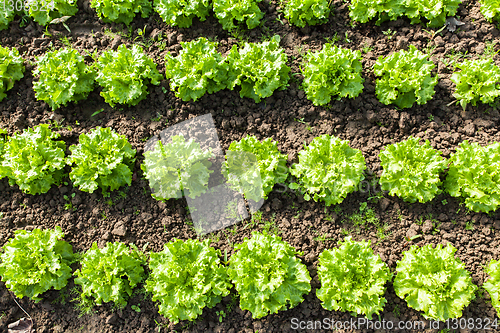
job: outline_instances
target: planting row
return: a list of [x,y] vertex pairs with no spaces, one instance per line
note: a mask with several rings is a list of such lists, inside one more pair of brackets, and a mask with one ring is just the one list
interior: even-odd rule
[[[8,177],[11,185],[17,184],[24,193],[38,194],[47,192],[53,184],[59,184],[63,179],[65,165],[71,165],[70,179],[80,190],[91,193],[100,188],[105,196],[122,186],[131,184],[136,152],[124,136],[116,133],[111,129],[98,127],[86,134],[80,134],[79,144],[70,146],[71,156],[65,157],[66,144],[62,141],[57,141],[59,134],[53,132],[44,124],[9,137],[0,129],[0,178]],[[306,200],[322,201],[328,206],[341,203],[348,194],[358,189],[365,176],[365,160],[360,150],[349,147],[348,142],[327,134],[317,137],[299,153],[297,163],[288,168],[286,164],[287,156],[280,153],[275,142],[268,138],[261,142],[251,135],[231,144],[221,170],[231,188],[243,194],[247,200],[259,201],[266,198],[275,185],[287,182],[289,172],[294,178],[287,183],[290,188],[299,190]],[[444,188],[451,196],[463,198],[467,208],[476,212],[488,212],[496,210],[500,204],[500,143],[494,143],[485,147],[466,141],[461,143],[449,160],[443,158],[440,151],[433,149],[428,140],[421,146],[418,138],[410,137],[406,140],[387,146],[379,155],[383,172],[379,182],[382,189],[411,203],[418,201],[424,204],[442,192],[440,176],[448,168]],[[193,199],[207,191],[210,174],[214,172],[210,159],[215,157],[211,149],[204,149],[192,139],[186,141],[182,135],[174,135],[171,143],[156,142],[155,150],[144,152],[145,159],[141,166],[145,177],[149,181],[153,197],[163,201],[185,195]],[[252,161],[256,167],[250,168]]]
[[[277,235],[253,232],[252,237],[235,246],[236,253],[228,260],[227,251],[221,264],[221,252],[209,246],[210,241],[172,239],[161,252],[145,254],[132,244],[128,246],[120,242],[108,243],[100,249],[95,242],[87,252],[74,254],[71,245],[61,239],[65,236],[59,226],[54,230],[16,230],[15,235],[3,247],[0,256],[0,278],[18,298],[26,297],[37,302],[41,300],[41,294],[51,289],[59,290],[66,286],[68,279],[74,274],[76,284],[80,289],[79,300],[89,311],[95,305],[111,302],[118,307],[125,307],[135,287],[141,282],[159,307],[159,313],[175,323],[181,320],[195,320],[205,307],[212,308],[228,295],[233,285],[239,296],[240,308],[251,312],[254,319],[295,307],[304,300],[303,296],[311,291],[310,276],[306,267],[296,255],[302,255]],[[421,247],[413,245],[397,264],[393,286],[397,295],[406,301],[408,306],[422,312],[425,318],[443,321],[461,317],[463,309],[473,300],[478,289],[461,261],[453,256],[456,250],[450,243],[445,248],[440,244],[435,247],[428,245]],[[344,311],[370,319],[384,309],[386,284],[394,278],[388,266],[372,250],[368,241],[357,242],[348,237],[336,248],[324,250],[319,256],[318,275],[321,287],[315,291],[324,308],[331,311]],[[492,259],[485,271],[492,277],[482,285],[490,294],[493,306],[500,313],[499,291],[500,263]],[[70,265],[76,262],[81,266],[73,274]],[[142,267],[148,262],[149,274]]]
[[[154,9],[166,24],[186,28],[191,26],[193,18],[197,17],[203,22],[212,10],[224,29],[231,30],[235,29],[237,24],[245,24],[249,30],[259,26],[264,15],[258,5],[263,0],[155,0],[153,4],[148,0],[92,0],[90,5],[104,22],[122,23],[129,25],[138,13],[144,18],[149,17]],[[412,24],[424,21],[431,27],[438,27],[444,25],[447,17],[455,15],[461,0],[437,0],[430,6],[425,0],[417,0],[409,2],[384,0],[375,2],[367,0],[352,0],[349,6],[350,16],[354,22],[365,23],[373,19],[377,19],[376,24],[389,20],[395,20],[403,16],[409,17]],[[6,29],[16,15],[32,17],[39,25],[47,25],[51,23],[61,23],[60,17],[66,18],[75,15],[78,10],[76,0],[1,0],[0,7],[2,11],[0,17],[0,29]],[[325,0],[280,0],[280,10],[290,23],[299,27],[326,23],[330,14],[331,1]],[[489,21],[500,20],[500,11],[496,0],[481,0],[481,12]]]
[[[225,59],[217,51],[217,43],[209,41],[202,37],[192,41],[181,43],[183,48],[176,57],[166,56],[166,76],[175,95],[184,101],[197,100],[207,93],[213,93],[226,88],[232,90],[239,85],[241,97],[253,98],[256,103],[272,95],[275,90],[284,90],[288,85],[291,70],[287,63],[288,59],[283,49],[279,47],[280,37],[276,35],[269,41],[258,43],[245,43],[241,49],[234,45]],[[148,95],[148,84],[158,85],[163,78],[156,68],[156,64],[135,44],[129,49],[124,45],[120,45],[117,51],[106,51],[90,66],[86,65],[82,56],[75,49],[62,49],[50,52],[38,58],[38,66],[32,73],[38,80],[33,83],[36,98],[46,102],[54,110],[68,103],[85,99],[94,88],[95,80],[102,87],[101,95],[113,108],[116,104],[136,105]],[[427,59],[428,55],[410,45],[408,50],[401,50],[386,57],[379,57],[373,68],[377,77],[375,91],[380,102],[386,105],[393,104],[400,108],[410,108],[416,103],[420,105],[427,103],[434,95],[438,77],[431,74],[435,64]],[[326,105],[333,99],[354,98],[363,91],[361,52],[342,48],[326,43],[320,51],[307,53],[301,66],[304,79],[302,86],[308,99],[315,105]],[[491,56],[483,56],[477,59],[452,64],[461,71],[453,73],[451,79],[456,85],[454,96],[464,109],[470,103],[475,106],[477,102],[492,104],[500,94],[500,67],[495,65]],[[0,100],[6,97],[5,92],[13,87],[14,83],[23,77],[25,68],[17,50],[0,47]]]

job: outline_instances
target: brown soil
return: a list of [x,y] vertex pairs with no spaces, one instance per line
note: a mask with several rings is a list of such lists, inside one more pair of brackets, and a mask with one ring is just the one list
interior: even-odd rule
[[[97,88],[86,101],[51,112],[48,106],[34,98],[31,71],[36,63],[36,57],[53,48],[63,47],[60,36],[68,36],[73,46],[81,52],[101,51],[143,40],[135,32],[127,39],[128,30],[122,26],[101,23],[90,8],[88,0],[79,2],[80,12],[67,21],[71,34],[61,24],[47,28],[53,37],[45,37],[43,28],[32,22],[22,29],[18,18],[7,30],[0,32],[2,46],[17,47],[26,60],[27,68],[25,76],[8,94],[8,98],[0,103],[0,126],[11,133],[55,119],[63,126],[57,130],[68,145],[77,143],[79,135],[97,126],[108,126],[125,135],[138,152],[136,167],[139,177],[125,190],[127,198],[111,195],[112,204],[99,193],[88,194],[67,186],[55,187],[45,194],[34,196],[24,194],[4,180],[0,181],[0,246],[7,241],[16,229],[49,228],[60,225],[76,251],[85,251],[95,242],[102,246],[106,241],[133,242],[140,247],[147,243],[149,250],[160,251],[165,243],[174,238],[186,239],[197,237],[192,227],[185,223],[187,217],[185,199],[161,203],[152,198],[147,182],[141,178],[140,167],[145,141],[167,126],[210,112],[215,121],[223,149],[227,149],[231,141],[240,139],[247,134],[278,140],[281,151],[288,154],[290,164],[295,161],[298,151],[315,137],[326,133],[350,140],[351,147],[362,149],[372,175],[380,175],[379,152],[383,146],[400,141],[412,134],[427,140],[447,158],[463,139],[484,144],[500,140],[498,125],[500,117],[498,109],[483,105],[464,111],[453,103],[453,85],[450,80],[451,71],[440,60],[455,49],[476,56],[483,52],[486,41],[499,41],[500,31],[483,18],[475,1],[465,0],[457,14],[465,24],[457,33],[444,31],[429,42],[430,36],[422,25],[411,25],[403,19],[377,26],[372,23],[350,27],[347,4],[339,0],[333,0],[334,10],[328,24],[300,29],[289,25],[277,11],[278,1],[265,1],[260,5],[266,13],[264,26],[242,34],[255,43],[270,34],[279,34],[293,71],[299,73],[300,51],[319,50],[326,40],[336,34],[342,39],[336,44],[353,49],[371,48],[370,52],[363,54],[365,90],[357,99],[332,102],[330,108],[314,107],[300,89],[301,75],[295,76],[287,90],[278,92],[258,105],[250,99],[241,99],[238,92],[225,90],[190,103],[180,101],[168,89],[168,81],[163,81],[160,87],[150,87],[150,96],[135,107],[112,110],[100,96]],[[79,318],[70,294],[72,282],[62,293],[51,291],[37,305],[25,299],[19,302],[36,319],[36,332],[155,332],[160,325],[163,331],[204,332],[291,332],[291,319],[320,320],[325,317],[345,321],[353,318],[348,313],[324,311],[314,293],[320,284],[316,273],[317,257],[322,250],[334,247],[347,230],[356,240],[370,239],[375,250],[393,271],[403,251],[409,248],[404,237],[422,233],[417,245],[451,243],[458,249],[457,254],[471,273],[476,284],[481,285],[486,279],[482,266],[499,257],[500,214],[469,214],[458,200],[442,194],[429,204],[410,204],[386,195],[383,199],[369,203],[383,224],[387,224],[386,237],[382,240],[373,226],[357,230],[348,219],[371,194],[358,192],[351,194],[339,207],[326,209],[323,203],[306,202],[297,194],[275,189],[262,208],[264,222],[274,218],[283,238],[303,254],[312,278],[312,291],[297,308],[256,320],[236,305],[228,312],[225,307],[232,302],[229,296],[193,323],[183,322],[174,326],[158,314],[155,304],[141,294],[135,295],[123,311],[113,311],[109,304],[98,308],[94,314]],[[423,50],[428,44],[437,46],[431,54],[440,79],[434,98],[425,105],[400,111],[377,101],[374,91],[375,78],[370,68],[378,57],[413,44]],[[167,52],[177,53],[181,47],[179,42],[191,40],[200,36],[218,38],[222,54],[238,41],[225,31],[213,16],[203,23],[196,20],[190,29],[169,28],[156,14],[148,19],[137,18],[132,25],[133,32],[146,26],[147,37],[164,36],[165,50],[157,42],[146,50],[164,72],[164,57]],[[424,320],[422,316],[397,297],[390,283],[386,295],[388,301],[380,320]],[[6,325],[24,316],[0,282],[0,332],[7,332]],[[233,252],[229,244],[240,242],[254,230],[262,230],[262,225],[245,228],[237,226],[237,233],[222,232],[212,236],[216,248]],[[465,309],[464,318],[497,318],[486,293]],[[72,201],[76,211],[66,210],[63,194],[77,193]],[[220,323],[216,311],[226,309],[227,317]],[[474,221],[474,230],[465,230],[468,221]],[[139,304],[142,312],[134,312],[129,306]],[[396,32],[390,39],[383,32],[389,29]],[[102,108],[106,111],[92,117],[92,113]],[[329,240],[317,241],[318,235],[325,235]],[[161,114],[161,122],[151,120]],[[293,119],[303,119],[304,125]],[[423,225],[416,224],[422,218]]]

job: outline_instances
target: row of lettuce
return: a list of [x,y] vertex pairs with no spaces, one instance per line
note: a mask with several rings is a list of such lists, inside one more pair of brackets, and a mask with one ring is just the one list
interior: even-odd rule
[[[52,185],[61,183],[67,165],[72,166],[68,176],[73,185],[83,191],[91,193],[100,188],[104,195],[132,182],[136,151],[123,135],[118,134],[110,128],[98,127],[79,136],[79,144],[70,146],[71,156],[65,157],[66,144],[58,139],[59,134],[50,130],[49,125],[43,124],[8,137],[4,131],[0,131],[0,178],[8,177],[10,185],[16,185],[27,194],[38,194],[47,192]],[[361,151],[350,147],[348,141],[326,134],[317,137],[298,154],[298,162],[287,168],[287,156],[278,150],[277,143],[269,138],[259,142],[254,136],[247,136],[230,144],[228,152],[242,152],[242,154],[226,154],[225,164],[221,169],[230,186],[244,195],[247,200],[259,201],[266,198],[276,184],[285,184],[303,194],[305,199],[324,202],[328,206],[341,203],[349,193],[358,190],[365,177],[366,163]],[[379,155],[383,172],[379,181],[381,189],[408,202],[428,202],[443,192],[442,187],[453,197],[461,197],[469,209],[476,212],[493,212],[500,206],[500,142],[483,147],[476,143],[462,142],[449,159],[442,158],[441,152],[432,148],[428,140],[421,146],[418,138],[410,137],[408,139],[385,147]],[[211,148],[204,149],[192,138],[187,141],[182,134],[173,136],[170,143],[156,142],[153,150],[146,151],[141,168],[150,186],[153,198],[164,201],[185,196],[196,198],[208,190],[209,179],[214,170],[212,161],[215,156]],[[448,170],[443,184],[440,177]]]
[[[223,28],[231,31],[239,25],[245,25],[249,29],[253,29],[261,25],[264,14],[259,7],[260,0],[156,0],[152,3],[148,0],[91,0],[90,5],[104,22],[122,23],[129,25],[136,15],[140,14],[144,18],[149,17],[154,10],[167,25],[187,28],[191,26],[193,18],[197,17],[201,21],[205,21],[212,10]],[[389,20],[395,20],[404,16],[410,19],[412,24],[424,22],[431,27],[443,26],[447,17],[455,15],[460,4],[461,0],[435,0],[431,7],[425,0],[405,1],[382,0],[375,2],[368,0],[351,0],[349,6],[349,14],[354,23],[365,23],[373,19],[377,19],[376,24]],[[37,23],[44,26],[62,17],[75,15],[78,10],[76,0],[11,0],[3,2],[3,10],[0,15],[0,29],[6,29],[16,15],[32,17]],[[327,0],[279,0],[279,10],[290,23],[299,27],[327,23],[330,14],[332,1]],[[500,20],[500,11],[496,0],[481,0],[481,11],[487,20]]]
[[[43,293],[51,289],[59,290],[65,287],[69,278],[74,275],[74,282],[80,289],[79,301],[88,306],[111,302],[118,307],[125,307],[135,287],[142,283],[159,307],[159,313],[175,323],[181,320],[195,320],[206,307],[212,308],[228,295],[233,285],[238,294],[240,309],[251,311],[253,318],[259,318],[298,306],[311,290],[311,279],[308,269],[296,255],[303,255],[275,234],[253,232],[252,237],[235,246],[236,252],[228,260],[226,251],[221,263],[221,251],[210,246],[210,241],[174,239],[164,245],[163,251],[146,254],[135,246],[117,242],[109,242],[101,249],[94,243],[86,252],[74,254],[71,245],[62,239],[64,235],[60,227],[52,229],[17,230],[14,236],[3,247],[0,256],[0,276],[8,288],[19,298],[27,297],[36,302],[40,301]],[[462,262],[454,256],[456,249],[450,243],[445,247],[440,244],[434,247],[429,244],[422,247],[413,244],[397,264],[395,276],[366,241],[357,242],[348,237],[339,242],[339,248],[326,249],[320,254],[317,266],[318,279],[321,286],[315,292],[325,310],[343,311],[370,319],[381,312],[387,302],[384,296],[388,282],[392,282],[396,295],[405,300],[408,306],[422,312],[424,318],[443,321],[461,317],[463,310],[476,296],[478,289]],[[484,271],[491,276],[482,286],[490,295],[492,304],[500,315],[500,262],[492,260]],[[71,263],[79,262],[79,268],[72,274]],[[149,275],[143,268],[148,263]]]
[[[279,45],[281,38],[277,35],[270,40],[260,43],[245,43],[243,47],[233,46],[227,56],[223,57],[217,50],[218,44],[201,37],[193,41],[181,43],[182,48],[177,56],[166,55],[165,75],[170,81],[170,87],[177,97],[185,101],[196,101],[204,95],[227,89],[233,90],[240,86],[240,96],[254,99],[256,103],[273,94],[275,90],[282,90],[288,88],[291,68],[287,65],[288,57]],[[101,96],[113,107],[117,104],[134,106],[147,97],[149,84],[159,85],[164,76],[156,69],[156,65],[137,44],[129,48],[122,44],[115,50],[104,51],[92,65],[86,65],[83,57],[74,49],[63,49],[51,51],[38,58],[38,67],[32,72],[36,80],[32,83],[36,98],[47,103],[54,110],[60,107],[86,98],[97,82],[101,88]],[[304,78],[302,87],[308,99],[315,105],[327,105],[332,99],[355,98],[363,91],[362,60],[361,52],[343,48],[327,43],[319,51],[306,53],[301,64],[301,73]],[[408,50],[401,50],[386,57],[379,57],[372,69],[377,77],[375,91],[380,102],[386,105],[393,104],[400,108],[406,108],[427,103],[434,95],[438,77],[431,74],[436,65],[428,59],[428,55],[410,45]],[[464,109],[470,103],[475,106],[479,102],[493,104],[500,94],[500,67],[495,64],[491,56],[482,56],[477,59],[466,59],[461,62],[454,62],[453,66],[461,71],[454,72],[450,79],[457,85],[453,95]],[[24,76],[25,67],[17,49],[0,48],[0,60],[2,67],[0,74],[0,100],[6,97],[6,91]]]

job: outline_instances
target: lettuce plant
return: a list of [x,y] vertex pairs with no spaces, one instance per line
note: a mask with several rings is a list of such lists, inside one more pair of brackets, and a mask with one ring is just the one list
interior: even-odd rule
[[18,50],[15,48],[10,49],[10,48],[0,46],[0,101],[4,99],[7,96],[5,92],[13,88],[15,82],[23,78],[25,70],[24,61],[22,57],[20,57]]
[[494,20],[500,22],[500,0],[482,0],[478,2],[480,2],[481,6],[480,8],[481,12],[484,16],[490,23]]
[[491,260],[489,264],[484,271],[491,277],[483,284],[483,288],[489,293],[491,300],[492,305],[496,310],[498,315],[500,315],[500,287],[499,289],[500,283],[500,262],[496,260]]
[[205,21],[211,8],[211,4],[209,0],[154,0],[154,7],[155,10],[166,24],[172,26],[178,26],[181,28],[189,28],[192,24],[192,19],[197,16],[201,21]]
[[349,236],[343,241],[339,241],[339,249],[324,250],[319,256],[318,271],[321,288],[316,291],[317,296],[322,302],[323,308],[330,311],[347,311],[355,315],[363,315],[371,320],[373,315],[382,312],[387,301],[384,297],[386,282],[393,279],[389,269],[379,256],[374,254],[369,242],[364,241],[360,242],[353,241]]
[[245,22],[248,28],[249,29],[253,29],[260,25],[260,21],[264,15],[257,4],[263,0],[213,0],[213,9],[216,17],[222,25],[223,29],[230,31],[236,28],[235,20],[240,23]]
[[233,90],[236,85],[241,85],[240,96],[245,97],[253,98],[256,103],[260,102],[262,98],[270,97],[276,89],[284,90],[288,85],[290,68],[287,65],[287,56],[284,51],[279,45],[280,41],[280,37],[276,35],[269,41],[258,43],[245,43],[244,47],[238,50],[236,45],[233,46],[226,58],[229,64],[229,73],[228,88]]
[[292,24],[302,28],[308,25],[313,25],[326,23],[330,14],[330,2],[327,0],[288,0],[284,8],[284,14],[286,19]]
[[213,170],[209,170],[212,164],[208,159],[214,156],[210,150],[202,150],[200,144],[191,139],[186,141],[183,135],[172,136],[172,142],[164,145],[161,141],[157,142],[155,150],[144,152],[145,159],[141,167],[152,190],[152,197],[158,200],[165,201],[172,198],[181,198],[183,193],[193,199],[205,192],[208,188],[208,180]]
[[472,103],[475,107],[478,101],[491,105],[500,95],[500,67],[495,64],[491,57],[486,59],[465,60],[454,65],[462,71],[453,73],[450,80],[456,84],[456,88],[453,95],[465,111],[468,103]]
[[10,185],[17,184],[22,191],[29,194],[35,194],[46,193],[53,184],[59,184],[63,175],[63,170],[66,164],[65,154],[66,146],[63,141],[54,141],[61,135],[52,132],[47,124],[42,124],[30,129],[24,130],[22,134],[15,134],[6,142],[1,171],[9,178]]
[[427,139],[424,145],[419,145],[419,138],[410,137],[406,140],[395,144],[389,145],[379,154],[383,171],[380,181],[381,188],[385,191],[389,191],[389,195],[395,195],[408,202],[413,203],[417,201],[424,203],[432,200],[434,197],[442,192],[439,187],[441,184],[440,175],[447,166],[447,161],[441,157],[441,153],[431,147],[430,143]]
[[221,252],[209,246],[210,240],[202,241],[191,239],[184,241],[175,239],[166,244],[162,252],[150,254],[149,268],[151,272],[150,276],[146,282],[145,289],[152,294],[153,301],[159,301],[159,313],[168,318],[172,323],[177,323],[181,320],[193,321],[200,315],[205,307],[211,308],[220,302],[222,298],[228,295],[231,287],[227,274],[227,268],[220,263]]
[[312,197],[316,201],[324,201],[327,206],[335,204],[341,203],[347,195],[355,190],[359,184],[365,177],[363,172],[366,168],[365,160],[360,150],[349,147],[348,142],[326,134],[315,138],[305,149],[299,152],[299,163],[292,166],[289,173],[298,178],[298,183],[291,183],[289,188],[296,189],[300,189],[304,195],[305,200],[309,201]]
[[91,0],[91,7],[95,9],[99,18],[108,23],[114,22],[117,23],[123,23],[128,26],[139,12],[143,18],[147,18],[152,11],[152,3],[148,0]]
[[138,104],[141,100],[145,99],[148,93],[148,84],[160,85],[159,84],[163,77],[158,71],[155,64],[152,59],[148,58],[141,47],[134,45],[129,49],[123,44],[118,47],[117,51],[110,50],[103,53],[96,64],[98,70],[98,74],[96,80],[102,88],[101,96],[113,107],[116,103],[125,104],[133,106]]
[[74,273],[75,277],[75,284],[80,286],[82,290],[80,297],[83,302],[88,301],[91,299],[98,305],[102,305],[102,302],[114,302],[115,305],[122,308],[126,306],[128,298],[132,295],[133,288],[143,281],[145,274],[142,264],[144,263],[141,253],[134,244],[128,246],[121,242],[107,243],[103,249],[99,249],[95,241],[91,248],[82,255],[81,264],[81,268]]
[[411,19],[411,24],[419,23],[423,20],[427,21],[427,26],[436,28],[444,25],[446,18],[455,15],[461,0],[436,0],[430,1],[426,0],[402,1],[380,0],[381,1],[359,0],[352,0],[349,7],[351,19],[361,23],[365,23],[374,18],[377,18],[376,24],[378,25],[387,20],[395,20],[404,15]]
[[180,98],[184,101],[197,100],[207,92],[211,94],[225,88],[227,79],[228,65],[224,59],[217,51],[217,43],[208,41],[207,39],[201,37],[190,42],[181,42],[182,48],[177,57],[172,57],[168,52],[165,59],[166,61],[166,76],[170,81],[170,87],[175,93],[176,97]]
[[71,16],[75,15],[78,11],[77,2],[76,0],[25,0],[26,10],[29,6],[28,14],[38,23],[43,26],[50,24],[54,19],[60,18],[64,16]]
[[344,49],[328,43],[323,46],[321,51],[312,53],[308,52],[305,57],[305,61],[301,69],[304,78],[303,87],[309,100],[316,106],[328,104],[333,96],[339,99],[345,97],[353,98],[358,96],[362,92],[364,79],[361,76],[362,71],[361,56],[361,52]]
[[451,155],[449,170],[444,184],[447,192],[454,197],[463,197],[467,208],[475,212],[487,212],[494,211],[500,206],[500,143],[497,142],[485,147],[481,147],[478,143],[470,143],[466,140],[460,144],[460,147],[456,149],[456,153]]
[[15,236],[8,241],[2,248],[2,252],[0,255],[0,276],[7,288],[13,292],[16,297],[20,298],[27,297],[36,302],[41,301],[39,295],[51,289],[59,290],[66,286],[68,280],[71,276],[71,268],[69,265],[75,260],[71,245],[61,239],[64,237],[61,227],[56,226],[54,230],[48,229],[33,229],[32,231],[18,230],[14,232]]
[[61,49],[49,52],[38,58],[38,68],[32,73],[36,76],[39,76],[39,80],[33,83],[33,88],[36,94],[36,98],[46,102],[54,110],[72,101],[76,102],[80,100],[85,99],[94,87],[95,72],[93,68],[86,65],[82,56],[75,49]]
[[435,66],[432,61],[427,60],[428,55],[423,53],[415,48],[416,47],[411,44],[408,51],[402,50],[398,51],[387,57],[380,56],[374,66],[374,72],[376,76],[381,76],[376,81],[376,94],[380,102],[386,105],[393,103],[400,108],[407,108],[412,107],[415,102],[420,105],[424,104],[432,98],[435,92],[434,87],[437,83],[437,76],[432,77],[431,72]]
[[[234,158],[227,158],[226,165],[226,174],[231,184],[231,175],[236,180],[235,184],[241,193],[245,194],[246,199],[251,199],[257,202],[262,199],[266,199],[276,183],[284,183],[288,176],[288,168],[286,167],[287,155],[281,154],[277,147],[277,143],[270,138],[265,139],[261,142],[254,136],[247,136],[239,141],[233,141],[230,145],[228,150],[234,152],[241,152],[242,154],[234,154]],[[256,159],[254,161],[255,168],[249,168],[244,164],[240,162],[248,155]],[[254,169],[259,173],[256,178],[252,173]]]
[[7,174],[7,173],[3,168],[2,164],[3,164],[5,149],[6,144],[8,140],[8,138],[7,131],[1,128],[0,129],[0,179],[4,178]]
[[125,136],[116,133],[110,128],[105,128],[97,127],[88,134],[82,133],[79,138],[79,144],[70,146],[71,155],[68,158],[68,164],[75,164],[72,169],[69,175],[74,185],[79,187],[81,191],[93,193],[97,188],[101,188],[102,192],[104,196],[109,196],[108,190],[113,191],[125,185],[130,185],[132,180],[132,172],[135,160],[136,151],[132,147]]
[[14,2],[10,3],[7,2],[9,1],[3,1],[1,2],[0,3],[0,31],[8,28],[10,22],[14,20],[16,13],[15,7],[15,3]]
[[473,284],[469,272],[466,271],[462,262],[454,257],[456,250],[450,243],[444,249],[441,243],[434,248],[428,244],[420,248],[413,244],[409,251],[404,252],[404,257],[397,264],[396,269],[397,273],[394,283],[395,293],[401,298],[406,300],[408,306],[422,312],[426,319],[445,321],[449,319],[461,317],[463,309],[474,299],[477,286]]
[[299,253],[290,245],[277,236],[264,233],[253,232],[251,240],[246,238],[242,244],[235,245],[236,253],[231,256],[228,274],[240,296],[240,309],[251,311],[253,319],[263,317],[267,315],[276,313],[280,310],[286,310],[294,307],[303,301],[303,295],[309,293],[311,288],[310,283],[311,278],[305,265],[295,256]]

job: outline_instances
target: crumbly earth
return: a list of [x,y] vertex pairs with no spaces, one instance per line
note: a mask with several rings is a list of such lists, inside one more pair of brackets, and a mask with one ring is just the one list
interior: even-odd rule
[[[195,20],[191,29],[168,28],[156,14],[147,19],[135,18],[130,30],[121,25],[106,24],[97,19],[87,0],[79,0],[79,13],[67,21],[70,33],[60,24],[43,28],[32,22],[23,27],[19,17],[0,36],[2,46],[17,47],[26,60],[27,72],[0,104],[0,127],[7,129],[10,134],[38,124],[51,122],[68,146],[78,142],[78,136],[97,126],[111,127],[127,137],[138,153],[133,185],[124,189],[125,199],[114,192],[108,200],[99,193],[88,194],[67,186],[54,187],[46,194],[34,196],[24,194],[16,187],[10,187],[6,179],[0,181],[0,246],[8,240],[16,229],[52,228],[59,224],[76,251],[85,251],[95,241],[101,246],[108,241],[131,242],[152,251],[160,251],[165,243],[174,238],[186,239],[196,237],[194,230],[186,221],[189,217],[184,199],[159,202],[152,198],[150,189],[140,170],[145,141],[167,126],[210,112],[214,118],[223,149],[248,134],[261,138],[272,137],[282,152],[288,154],[289,165],[297,160],[297,153],[316,136],[328,133],[350,141],[351,146],[362,150],[368,166],[368,181],[381,173],[378,155],[381,148],[413,135],[429,141],[448,158],[463,139],[484,144],[500,140],[498,129],[500,116],[498,108],[482,105],[463,110],[454,103],[450,69],[442,60],[456,51],[475,57],[483,53],[487,42],[500,40],[500,31],[482,17],[476,1],[465,0],[456,13],[465,24],[455,34],[444,30],[432,38],[423,25],[411,25],[408,20],[402,19],[377,26],[373,23],[351,26],[348,14],[348,5],[339,0],[333,0],[333,12],[327,24],[303,28],[291,27],[280,12],[278,1],[264,0],[260,5],[265,14],[263,27],[233,35],[222,29],[213,15],[205,22]],[[371,239],[373,249],[393,271],[402,254],[410,245],[404,238],[419,235],[411,244],[453,244],[476,284],[481,285],[487,277],[482,267],[499,256],[500,214],[477,214],[469,212],[456,199],[444,194],[427,204],[409,204],[388,195],[373,199],[379,189],[370,185],[368,190],[353,193],[339,206],[326,208],[323,203],[305,202],[299,194],[276,187],[264,204],[261,223],[249,224],[248,220],[236,226],[233,233],[226,230],[210,236],[215,247],[233,254],[232,244],[241,242],[255,230],[262,230],[266,221],[270,221],[284,239],[305,255],[300,257],[309,269],[312,279],[312,290],[303,303],[292,309],[254,321],[229,295],[213,309],[206,309],[198,320],[174,325],[158,314],[155,304],[142,293],[135,294],[125,309],[115,312],[109,304],[96,308],[93,314],[80,317],[72,298],[73,281],[61,292],[51,291],[37,304],[24,299],[19,302],[35,320],[36,332],[157,332],[161,327],[161,332],[292,332],[291,320],[321,320],[325,318],[346,321],[356,318],[347,313],[324,310],[315,294],[319,284],[316,268],[320,252],[333,247],[349,233],[356,240]],[[339,36],[338,45],[363,51],[365,89],[360,96],[352,100],[333,101],[328,108],[313,106],[300,88],[301,74],[293,76],[289,87],[258,104],[249,98],[241,99],[237,91],[224,90],[194,102],[182,102],[170,92],[167,80],[149,88],[150,96],[136,106],[111,109],[95,89],[86,100],[52,112],[46,104],[35,99],[32,84],[36,57],[53,48],[63,47],[63,36],[79,51],[88,54],[116,48],[121,44],[142,43],[150,56],[154,58],[160,71],[164,71],[164,56],[169,52],[175,55],[181,48],[179,43],[202,36],[217,39],[223,55],[243,37],[256,43],[273,34],[279,34],[293,72],[299,73],[303,52],[320,49],[327,39]],[[381,104],[375,96],[375,79],[371,67],[377,58],[403,48],[410,44],[422,49],[433,46],[432,56],[439,79],[434,98],[426,104],[401,111]],[[386,295],[387,303],[379,318],[395,322],[425,320],[420,314],[395,295],[392,284],[388,284]],[[9,295],[4,283],[0,283],[0,332],[7,332],[7,324],[25,316]],[[463,318],[497,318],[488,294],[479,295],[465,310]],[[350,217],[358,213],[361,202],[367,202],[379,221],[379,225],[354,226]],[[65,210],[66,201],[62,196],[70,194],[74,210]],[[217,311],[225,310],[226,317],[219,321]],[[356,332],[384,332],[384,330],[364,329]],[[136,30],[144,28],[146,38],[139,36]],[[422,332],[422,329],[406,329],[399,332]],[[140,313],[131,309],[131,305],[140,306]],[[438,332],[427,327],[424,332]]]

